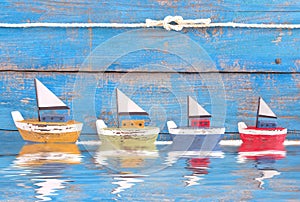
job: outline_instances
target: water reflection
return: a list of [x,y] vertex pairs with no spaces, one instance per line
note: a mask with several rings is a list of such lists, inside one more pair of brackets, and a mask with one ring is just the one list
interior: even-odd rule
[[238,158],[237,156],[238,163],[244,163],[250,160],[255,162],[255,167],[258,171],[259,175],[259,177],[255,177],[254,180],[255,180],[259,183],[258,186],[260,189],[264,189],[265,180],[273,178],[275,176],[280,175],[280,173],[276,168],[275,170],[276,162],[276,161],[285,158],[286,154],[286,151],[283,144],[260,142],[256,143],[258,144],[244,143],[240,146],[239,151]]
[[32,179],[32,181],[35,183],[33,184],[39,188],[37,188],[35,189],[37,196],[36,194],[36,198],[40,199],[42,201],[49,201],[53,199],[49,196],[52,196],[59,195],[55,192],[60,189],[64,189],[65,188],[65,184],[69,181],[58,179],[60,176],[52,176],[53,178],[36,179]]
[[111,193],[119,195],[122,192],[130,188],[136,184],[144,181],[144,177],[148,176],[147,173],[151,172],[151,167],[157,162],[155,162],[159,155],[157,150],[155,144],[146,142],[147,143],[132,139],[113,140],[109,138],[102,137],[100,142],[102,142],[94,156],[94,160],[96,164],[102,167],[103,166],[109,169],[113,174],[111,175],[114,181],[111,183],[118,186],[112,190]]
[[194,137],[190,136],[187,136],[185,141],[183,141],[182,137],[178,138],[174,138],[172,143],[168,149],[168,155],[165,164],[169,166],[170,166],[176,162],[179,158],[204,158],[208,157],[217,158],[223,158],[224,154],[218,144],[220,140],[220,135],[213,135],[209,136],[204,136],[201,141],[197,141],[197,142],[194,141]]
[[286,157],[286,151],[283,144],[269,143],[262,142],[258,142],[257,144],[246,143],[242,143],[242,144],[239,149],[238,162],[241,163],[245,162],[247,159],[259,161],[268,160],[278,160]]
[[203,157],[205,158],[192,158],[187,160],[187,164],[186,169],[192,171],[192,174],[190,175],[185,175],[184,177],[186,178],[185,183],[186,186],[191,186],[200,184],[197,182],[203,179],[203,176],[208,174],[210,172],[208,172],[210,160],[208,157]]
[[[19,175],[29,179],[33,184],[36,194],[36,198],[42,201],[48,201],[52,200],[52,196],[58,195],[57,191],[66,188],[66,184],[70,181],[63,179],[63,173],[65,169],[69,166],[73,164],[80,164],[81,160],[81,154],[76,144],[30,144],[24,145],[19,153],[14,162],[13,167],[23,170]],[[21,183],[17,185],[28,189],[28,186]]]
[[166,165],[171,166],[181,159],[186,159],[186,165],[185,169],[192,172],[191,174],[182,176],[186,179],[184,181],[186,186],[191,186],[198,185],[200,180],[204,179],[205,175],[209,174],[209,166],[211,158],[224,158],[224,154],[218,144],[220,139],[216,136],[212,136],[208,137],[204,137],[202,141],[198,141],[196,142],[191,140],[185,141],[180,140],[182,139],[173,139],[173,143],[170,145],[165,162]]
[[15,165],[21,167],[34,167],[41,166],[44,164],[52,164],[56,163],[61,164],[79,164],[81,161],[81,157],[80,152],[76,144],[27,144],[29,145],[24,145],[19,154],[14,162]]
[[113,194],[118,194],[132,187],[137,183],[140,183],[145,181],[141,178],[148,176],[146,175],[139,175],[127,173],[128,174],[124,174],[114,175],[113,178],[114,182],[111,183],[119,186],[115,188],[110,192]]

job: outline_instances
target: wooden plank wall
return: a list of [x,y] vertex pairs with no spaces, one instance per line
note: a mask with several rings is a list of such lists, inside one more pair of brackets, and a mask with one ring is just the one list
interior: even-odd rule
[[[168,31],[158,28],[136,29],[122,28],[0,28],[0,130],[15,130],[10,114],[11,110],[20,110],[25,117],[36,117],[35,94],[32,81],[36,76],[72,108],[72,115],[85,123],[84,133],[95,133],[95,117],[102,117],[110,124],[114,124],[115,112],[114,88],[118,87],[127,94],[137,103],[150,113],[151,123],[160,126],[166,133],[165,122],[171,119],[182,125],[186,124],[186,95],[192,95],[209,111],[213,113],[213,125],[224,124],[228,132],[237,132],[237,121],[254,122],[258,95],[262,96],[278,116],[281,125],[296,133],[300,130],[300,89],[300,29],[218,28],[194,28],[184,29],[180,32]],[[146,0],[121,2],[117,1],[101,2],[89,0],[81,1],[59,1],[1,1],[0,22],[9,23],[40,22],[76,22],[87,23],[94,22],[133,23],[144,22],[147,18],[160,20],[169,15],[180,15],[185,19],[211,18],[212,22],[267,23],[277,23],[300,24],[300,2],[291,0],[264,0],[247,2],[240,0],[211,2],[207,0],[199,1],[170,1],[166,0],[156,1]]]

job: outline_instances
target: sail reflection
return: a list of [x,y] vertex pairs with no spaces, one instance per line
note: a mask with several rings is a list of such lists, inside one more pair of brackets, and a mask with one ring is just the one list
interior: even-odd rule
[[132,187],[137,183],[141,183],[145,181],[141,178],[148,176],[146,175],[138,175],[127,173],[129,174],[124,174],[114,175],[112,184],[115,184],[119,186],[115,188],[110,192],[113,194],[118,194]]
[[[44,178],[46,179],[32,179],[32,181],[36,183],[33,184],[38,187],[35,190],[37,194],[36,197],[37,198],[43,201],[49,201],[53,199],[49,196],[54,196],[59,194],[55,193],[60,189],[64,189],[65,188],[65,184],[69,181],[58,179],[53,178],[55,179],[50,178],[48,179]],[[56,178],[59,178],[59,176],[56,176]]]
[[280,171],[279,173],[277,170],[269,168],[270,169],[261,169],[259,170],[261,175],[262,176],[254,179],[259,182],[259,188],[263,189],[264,181],[266,179],[270,179],[277,175],[280,175]]
[[149,172],[151,168],[155,163],[156,160],[159,156],[158,151],[154,143],[148,142],[143,142],[132,138],[122,139],[115,138],[102,136],[101,141],[102,143],[94,156],[94,160],[96,164],[100,166],[105,166],[115,173],[111,175],[114,181],[111,183],[118,186],[110,192],[114,194],[118,194],[130,188],[136,184],[144,181],[143,178],[147,176],[147,172]]
[[258,187],[261,189],[264,189],[265,180],[273,178],[275,176],[280,175],[280,172],[274,168],[275,166],[276,160],[278,160],[282,159],[286,157],[286,151],[283,144],[272,143],[268,143],[261,141],[263,142],[258,142],[257,144],[249,143],[244,143],[240,146],[239,151],[238,157],[237,159],[238,163],[244,163],[249,160],[253,161],[255,162],[255,166],[257,169],[259,173],[259,177],[253,178],[259,183]]
[[52,196],[58,195],[57,191],[66,188],[66,184],[70,181],[62,179],[63,172],[69,165],[81,163],[81,154],[76,144],[30,144],[24,145],[19,153],[14,162],[14,167],[20,169],[28,171],[25,173],[21,173],[24,177],[28,177],[33,184],[35,188],[36,198],[43,201],[48,201],[52,200]]

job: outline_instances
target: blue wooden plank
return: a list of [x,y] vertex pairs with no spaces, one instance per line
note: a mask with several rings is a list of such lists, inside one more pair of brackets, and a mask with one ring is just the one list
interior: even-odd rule
[[[202,1],[155,1],[151,0],[133,1],[119,2],[121,1],[113,1],[101,2],[89,0],[81,1],[33,1],[1,1],[1,8],[0,22],[12,22],[16,23],[23,22],[55,22],[57,21],[68,22],[136,22],[148,18],[161,19],[168,15],[181,15],[185,18],[204,18],[211,17],[217,20],[235,21],[239,21],[242,16],[251,14],[252,16],[256,16],[262,13],[277,13],[271,18],[265,18],[272,22],[290,22],[297,21],[297,19],[289,18],[286,13],[300,12],[300,2],[291,0],[285,1],[276,0],[271,2],[266,0],[260,1],[254,1],[246,2],[238,0],[228,2],[220,1],[212,2],[208,0]],[[252,20],[260,22],[262,18],[257,18]]]
[[[0,29],[0,70],[58,70],[77,71],[86,58],[98,47],[110,40],[112,44],[115,38],[119,38],[124,35],[137,30],[127,29],[94,29],[90,31],[87,29],[66,29],[44,28],[34,28],[32,29]],[[178,34],[189,38],[203,48],[216,64],[219,71],[234,71],[238,72],[245,71],[293,72],[298,71],[299,63],[299,40],[300,30],[272,30],[250,29],[233,29],[197,29],[191,30],[184,34]],[[176,71],[190,71],[182,60],[171,55],[158,53],[154,50],[152,51],[148,50],[128,54],[118,59],[110,69],[124,71],[146,63],[162,63],[167,64],[172,68],[181,66],[181,68],[176,68]],[[129,48],[138,42],[152,42],[154,38],[158,37],[164,32],[164,37],[159,41],[167,43],[174,34],[160,29],[147,29],[152,33],[146,37],[142,34],[133,33],[126,43]],[[101,57],[110,57],[110,51],[118,51],[117,47],[111,46],[109,50],[103,51]],[[178,44],[183,49],[189,49],[188,45]],[[280,59],[280,63],[276,64],[276,59]]]

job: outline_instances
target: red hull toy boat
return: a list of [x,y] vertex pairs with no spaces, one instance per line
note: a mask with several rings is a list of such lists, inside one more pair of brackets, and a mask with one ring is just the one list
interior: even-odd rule
[[259,143],[264,142],[268,142],[270,141],[274,143],[283,143],[286,137],[287,133],[287,129],[282,127],[277,127],[277,126],[276,122],[270,121],[259,121],[258,119],[259,117],[270,118],[277,118],[277,117],[272,111],[270,108],[260,96],[258,103],[258,106],[256,122],[256,126],[248,126],[243,122],[239,122],[238,124],[238,128],[241,140],[244,142],[255,142]]

